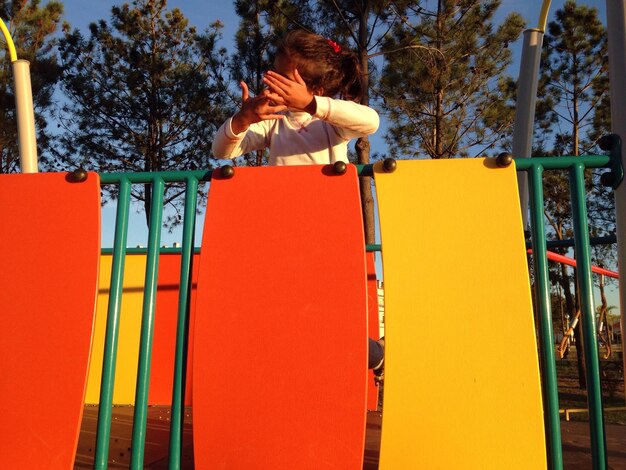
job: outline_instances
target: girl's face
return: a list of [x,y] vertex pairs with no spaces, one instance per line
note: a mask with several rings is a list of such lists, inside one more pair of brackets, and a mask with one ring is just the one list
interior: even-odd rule
[[[295,67],[293,63],[286,56],[282,54],[278,54],[275,58],[274,63],[274,71],[287,78],[290,80],[295,81],[295,74],[294,76]],[[312,97],[317,90],[311,90],[307,83],[307,91]],[[323,93],[319,93],[320,90],[318,90],[318,95]]]
[[294,72],[295,68],[291,61],[288,58],[281,54],[280,54],[275,57],[274,64],[274,70],[281,75],[295,82]]

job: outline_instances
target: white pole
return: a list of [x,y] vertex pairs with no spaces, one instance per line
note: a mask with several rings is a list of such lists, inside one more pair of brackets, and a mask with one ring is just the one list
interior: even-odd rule
[[[607,21],[611,114],[612,131],[620,136],[623,142],[626,142],[626,11],[626,0],[607,0]],[[625,330],[626,322],[624,318],[626,313],[626,183],[622,182],[614,192],[615,196],[617,230],[618,262],[620,272],[619,283],[620,311],[621,315],[620,320],[622,335],[622,351],[626,352]],[[626,370],[626,355],[623,354],[624,370]]]
[[[527,29],[524,33],[520,70],[518,81],[517,96],[512,148],[513,156],[517,158],[529,158],[531,154],[536,100],[541,53],[544,31],[539,29]],[[529,227],[528,202],[528,189],[527,176],[525,172],[519,172],[517,177],[522,211],[523,226],[526,231]]]
[[36,135],[34,117],[34,111],[32,95],[32,89],[30,77],[29,62],[25,60],[16,60],[11,63],[13,68],[18,128],[18,142],[20,158],[20,164],[22,173],[38,173],[38,163],[36,141]]

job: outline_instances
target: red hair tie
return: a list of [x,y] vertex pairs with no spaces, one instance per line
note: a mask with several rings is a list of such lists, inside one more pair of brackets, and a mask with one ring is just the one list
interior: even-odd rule
[[338,53],[341,51],[341,47],[335,42],[329,39],[327,39],[327,43],[330,45],[334,52],[334,53]]

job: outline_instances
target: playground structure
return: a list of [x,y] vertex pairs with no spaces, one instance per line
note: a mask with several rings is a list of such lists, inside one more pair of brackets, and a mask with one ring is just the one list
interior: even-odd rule
[[[590,423],[594,469],[607,467],[602,404],[599,376],[598,353],[595,341],[596,337],[591,277],[592,269],[590,261],[584,190],[584,169],[589,168],[609,168],[619,204],[619,184],[623,175],[621,164],[621,144],[619,138],[615,136],[604,141],[605,148],[611,155],[551,158],[516,159],[512,161],[504,157],[497,162],[492,159],[471,161],[474,165],[479,164],[483,166],[480,172],[486,178],[507,173],[506,178],[496,186],[507,193],[507,202],[496,214],[505,216],[510,222],[500,238],[486,241],[482,232],[477,235],[477,226],[472,218],[475,214],[466,207],[461,213],[456,197],[435,210],[451,209],[459,213],[456,229],[473,231],[473,236],[466,238],[464,242],[474,247],[478,244],[483,257],[493,253],[493,247],[501,242],[512,248],[503,255],[504,266],[497,268],[506,282],[498,285],[502,289],[513,287],[517,291],[515,295],[517,312],[511,319],[524,322],[525,333],[520,335],[520,345],[525,351],[514,371],[526,370],[529,374],[523,383],[530,384],[531,392],[524,395],[525,404],[522,408],[510,407],[506,402],[498,401],[500,408],[488,407],[495,395],[507,391],[513,396],[521,390],[504,389],[502,381],[497,380],[473,389],[477,392],[471,397],[477,401],[460,401],[459,406],[479,406],[479,411],[472,421],[472,428],[465,431],[473,437],[473,449],[481,449],[482,452],[472,455],[468,447],[460,445],[460,438],[453,442],[427,443],[435,451],[438,445],[448,445],[455,449],[457,443],[461,451],[454,458],[463,458],[463,468],[498,468],[501,458],[517,456],[520,468],[530,468],[526,457],[533,457],[532,468],[562,468],[562,460],[554,350],[554,345],[549,297],[549,284],[547,266],[547,242],[544,235],[542,177],[542,172],[557,169],[566,169],[570,172],[571,192],[575,230],[574,240],[576,257],[578,264],[577,276],[580,293],[584,337],[594,339],[586,342],[584,352],[588,367],[587,371]],[[121,309],[125,261],[127,252],[126,243],[131,184],[151,183],[154,189],[151,219],[154,223],[150,231],[147,251],[140,337],[139,341],[137,378],[134,403],[135,409],[132,450],[132,468],[141,468],[145,443],[145,425],[151,369],[151,362],[158,266],[160,261],[160,229],[163,204],[163,186],[170,182],[181,182],[186,184],[185,208],[179,277],[178,315],[175,339],[174,368],[172,402],[172,417],[170,435],[170,468],[176,468],[180,457],[184,408],[185,372],[187,360],[189,308],[192,283],[191,271],[194,248],[193,231],[195,220],[196,196],[200,182],[211,180],[215,175],[202,171],[190,172],[119,174],[99,175],[100,184],[115,184],[119,186],[119,192],[116,233],[111,264],[110,293],[108,302],[99,403],[99,413],[95,468],[107,468],[113,394],[115,383],[115,369],[120,319],[123,313]],[[425,209],[412,205],[399,208],[400,204],[392,202],[380,210],[382,240],[383,266],[385,274],[388,320],[398,323],[387,332],[387,360],[385,409],[387,422],[383,423],[383,449],[381,453],[381,469],[397,468],[399,459],[406,463],[406,468],[424,468],[425,462],[418,459],[437,458],[422,455],[415,446],[417,441],[424,441],[427,437],[418,437],[423,430],[418,419],[407,420],[400,437],[392,425],[400,420],[402,412],[410,409],[413,417],[425,411],[415,407],[414,398],[408,397],[406,391],[411,390],[416,394],[427,384],[419,381],[424,350],[428,345],[428,337],[421,336],[416,348],[408,341],[407,334],[414,333],[423,326],[416,312],[416,305],[405,297],[409,294],[414,294],[413,287],[402,286],[402,280],[407,278],[421,281],[425,278],[419,269],[419,261],[409,260],[406,256],[410,251],[404,243],[415,243],[422,228],[414,223],[423,223],[432,213],[428,212],[418,220],[409,221],[412,212]],[[523,228],[519,207],[511,206],[511,190],[516,189],[509,176],[516,170],[527,175],[530,195],[530,221],[536,296],[537,302],[539,341],[539,358],[534,343],[534,332],[531,324],[532,314],[529,310],[528,279],[521,275],[519,259],[526,256],[523,244]],[[385,192],[393,194],[398,184],[389,180],[393,178],[414,178],[422,174],[399,162],[394,172],[394,161],[389,160],[376,166],[358,166],[356,170],[360,176],[375,176],[377,188],[381,202],[386,196]],[[99,210],[97,185],[98,175],[79,171],[57,178],[56,189],[50,189],[51,194],[58,190],[65,191],[87,184],[92,185],[92,195],[88,198],[93,204],[78,213],[97,214]],[[465,379],[476,378],[478,373],[494,369],[498,364],[491,364],[489,369],[479,365],[480,354],[487,354],[497,344],[485,344],[475,348],[468,343],[467,370],[461,371],[448,371],[444,373],[449,380],[459,378],[453,374],[466,373]],[[497,278],[493,272],[491,277],[484,278],[482,283],[472,282],[472,289],[463,292],[472,294],[479,298],[511,300],[489,284]],[[3,258],[2,284],[7,285],[14,281],[16,270],[28,278],[37,267],[31,262],[31,270],[22,267],[19,258]],[[505,424],[519,428],[517,434],[502,430],[491,413],[504,410],[508,406],[512,412],[525,411],[521,422],[510,422]],[[449,403],[436,401],[439,390],[433,387],[430,399],[432,425],[443,426],[444,431],[451,425],[449,418],[440,420],[442,409]],[[17,319],[22,315],[34,315],[32,310],[20,311],[21,303],[6,294],[0,296],[0,305],[3,311],[15,311]],[[454,167],[437,170],[438,174],[465,173],[466,169],[460,167],[466,162],[444,162]],[[90,277],[85,279],[92,283],[91,289],[87,287],[78,296],[83,302],[91,295],[94,303],[96,294],[95,281]],[[52,376],[44,383],[37,382],[40,387],[60,388],[66,379]],[[62,227],[58,232],[63,233],[62,223],[51,221],[47,231],[33,227],[33,232],[45,239],[51,229]],[[51,314],[56,311],[58,316],[50,320],[52,324],[68,320],[64,316],[64,312],[58,312],[60,302],[45,310]],[[0,180],[0,186],[10,180],[18,186],[28,175],[5,175]],[[484,459],[485,453],[500,447],[512,453],[507,456],[494,453],[486,464]],[[82,231],[92,235],[97,227],[97,217],[91,217],[92,222],[82,227]],[[230,177],[237,178],[237,169],[232,176],[232,169],[217,170],[217,179]],[[7,436],[20,425],[19,416],[2,430]],[[343,177],[344,169],[325,167],[326,177],[335,178],[333,171]],[[0,212],[3,218],[20,219],[25,217],[15,210],[11,212]],[[52,175],[32,175],[31,186],[39,187],[40,182]],[[6,194],[0,200],[2,210],[13,204],[11,194]],[[513,280],[508,279],[506,269],[514,258],[516,275]],[[46,213],[57,209],[63,214],[75,198],[69,198],[66,206],[46,208]],[[46,413],[46,398],[45,394],[36,398],[42,400],[42,409],[38,416],[33,417],[34,421]],[[479,328],[489,328],[489,321],[484,321],[475,333],[475,338],[483,338],[484,331]],[[477,268],[468,272],[467,276],[479,269],[480,260],[473,260],[463,268]],[[25,442],[23,450],[37,454],[36,443]],[[50,251],[43,242],[37,254],[44,259]],[[44,300],[39,308],[45,309],[47,304],[44,293],[26,294]],[[93,257],[93,243],[90,243],[91,255],[90,261],[83,263],[93,268],[97,263]],[[26,349],[17,362],[24,358],[32,359],[31,353],[38,348]],[[470,209],[476,210],[481,217],[485,217],[484,208],[475,203]],[[71,267],[80,261],[79,257],[67,259],[67,265]],[[16,330],[13,324],[3,329],[4,334],[11,334]],[[6,358],[15,353],[3,349],[2,362],[6,363]],[[8,400],[12,397],[11,391],[4,388],[2,398]],[[539,365],[542,373],[541,395],[538,390]],[[391,219],[389,226],[396,228],[385,232],[385,218]],[[394,239],[406,229],[406,238],[400,242]],[[513,450],[510,444],[521,440],[524,445]],[[431,175],[422,185],[432,184],[437,178]],[[412,184],[405,183],[398,187],[413,191]],[[38,360],[57,360],[45,355],[38,356]],[[417,297],[428,306],[431,300],[424,297]],[[211,229],[210,220],[206,220],[205,233]],[[203,246],[204,254],[211,250],[216,248]],[[429,254],[427,249],[419,252],[421,257]],[[407,224],[399,226],[398,219],[404,219]],[[427,370],[433,373],[435,367],[431,363]],[[86,381],[86,372],[77,371],[76,378],[82,373]],[[83,362],[78,369],[84,370],[87,363]],[[456,309],[460,308],[459,301],[454,299]],[[73,278],[67,277],[62,280],[68,283]],[[72,448],[63,449],[71,455]],[[512,461],[509,468],[513,468],[516,462]],[[58,468],[69,468],[61,463]],[[81,233],[81,227],[72,232]],[[37,424],[28,428],[37,430]],[[77,428],[74,420],[70,427]],[[365,271],[363,262],[363,277],[365,280]],[[80,333],[84,340],[86,332]],[[392,214],[398,210],[400,216]],[[519,380],[522,376],[512,375]],[[473,386],[468,380],[467,387]],[[397,320],[391,320],[393,314]],[[502,432],[493,432],[499,428]],[[384,184],[388,189],[381,189]],[[353,463],[358,469],[358,462]],[[86,315],[94,313],[86,311]]]
[[[403,333],[414,335],[417,330],[432,331],[432,328],[425,324],[423,316],[415,313],[418,310],[413,302],[418,299],[427,311],[433,308],[433,298],[437,303],[440,295],[435,293],[428,294],[434,287],[433,282],[438,285],[440,276],[430,276],[431,284],[425,283],[426,292],[417,291],[417,288],[394,287],[394,274],[400,270],[402,279],[407,279],[409,275],[424,278],[419,270],[420,263],[407,262],[407,255],[425,257],[429,251],[436,254],[446,250],[433,249],[434,238],[416,244],[424,250],[412,252],[412,248],[406,248],[416,242],[416,231],[428,234],[422,230],[425,217],[416,216],[411,231],[404,223],[402,231],[397,228],[386,232],[389,223],[392,227],[402,220],[407,220],[406,210],[414,214],[419,207],[405,207],[395,202],[385,203],[386,193],[407,201],[406,194],[397,194],[396,187],[407,191],[415,191],[416,186],[404,184],[397,185],[397,178],[416,178],[418,174],[425,178],[417,187],[423,188],[422,191],[432,191],[432,183],[437,180],[424,170],[424,165],[438,164],[432,168],[435,173],[445,172],[447,175],[463,175],[469,173],[466,165],[478,166],[476,177],[490,178],[497,174],[499,183],[496,186],[495,181],[480,186],[496,192],[487,200],[483,194],[483,200],[496,201],[498,206],[470,203],[469,206],[459,206],[455,201],[456,192],[452,196],[452,201],[441,207],[442,214],[448,213],[448,209],[457,211],[459,215],[450,219],[456,221],[457,229],[447,231],[457,235],[463,230],[474,252],[481,246],[479,257],[490,256],[505,263],[499,269],[501,273],[478,276],[479,283],[471,282],[471,288],[459,288],[460,299],[446,299],[457,312],[461,308],[470,309],[472,316],[482,312],[486,320],[475,334],[464,334],[475,338],[502,338],[502,334],[485,334],[485,329],[493,325],[499,332],[502,324],[490,321],[489,307],[476,303],[478,300],[470,300],[464,294],[473,292],[478,298],[498,306],[497,299],[506,304],[512,303],[520,312],[507,317],[519,327],[521,321],[526,325],[517,337],[524,338],[514,350],[519,353],[521,348],[527,353],[517,355],[507,362],[511,366],[511,360],[519,361],[514,376],[500,376],[507,383],[522,376],[516,373],[523,370],[531,373],[530,378],[524,379],[525,387],[517,389],[517,393],[524,391],[524,397],[515,400],[517,404],[523,398],[527,403],[526,407],[510,407],[505,404],[491,408],[494,392],[501,399],[515,395],[516,389],[501,390],[502,383],[497,381],[486,388],[481,388],[486,393],[473,396],[478,402],[472,402],[470,407],[461,397],[455,397],[461,409],[470,410],[477,406],[483,406],[478,415],[486,416],[487,411],[501,416],[506,410],[525,411],[525,426],[518,425],[520,418],[506,421],[524,432],[513,438],[510,431],[484,436],[472,445],[474,449],[481,445],[485,451],[498,443],[497,448],[512,450],[504,444],[519,441],[520,437],[531,437],[537,441],[529,443],[534,450],[531,454],[545,463],[547,445],[547,458],[559,460],[560,450],[559,409],[555,376],[551,376],[544,371],[554,367],[554,349],[550,321],[544,318],[539,326],[543,380],[543,405],[539,394],[539,369],[530,307],[529,285],[525,265],[526,254],[520,216],[516,210],[509,210],[501,205],[505,199],[509,207],[515,199],[515,181],[509,177],[514,174],[512,163],[508,168],[499,168],[493,159],[486,160],[446,161],[446,162],[397,162],[397,169],[390,173],[385,172],[381,163],[376,169],[370,166],[360,167],[357,169],[362,174],[376,175],[378,197],[381,204],[381,234],[382,234],[383,269],[385,270],[385,283],[386,283],[387,332],[387,358],[386,387],[380,468],[394,468],[397,465],[398,454],[416,458],[415,452],[407,454],[407,448],[397,448],[393,431],[386,431],[387,429],[393,430],[393,414],[403,413],[412,402],[402,392],[412,389],[414,394],[423,393],[421,385],[416,389],[414,380],[418,378],[408,373],[412,370],[418,377],[425,373],[434,395],[431,400],[436,398],[440,391],[430,382],[439,363],[432,358],[426,360],[434,368],[424,372],[420,366],[421,361],[413,355],[421,356],[425,351],[411,346],[411,343],[394,342],[394,338],[404,337]],[[100,175],[102,184],[118,184],[120,189],[116,235],[109,271],[101,268],[101,275],[111,273],[110,294],[108,298],[106,338],[105,338],[102,371],[102,382],[100,387],[98,435],[97,437],[95,468],[107,468],[117,345],[119,344],[119,326],[125,310],[121,309],[124,265],[126,263],[126,235],[130,203],[130,184],[142,184],[150,181],[159,189],[154,195],[154,218],[162,211],[164,182],[187,182],[187,206],[185,211],[182,248],[181,248],[181,267],[178,274],[181,287],[178,299],[170,452],[173,469],[177,460],[180,459],[181,435],[185,401],[183,400],[185,388],[183,377],[186,363],[187,331],[189,295],[192,284],[190,274],[194,245],[192,236],[195,216],[195,199],[199,183],[212,178],[208,172],[177,172],[168,174],[115,174],[115,175]],[[161,256],[159,256],[160,230],[157,229],[150,230],[144,273],[144,293],[142,301],[142,312],[138,359],[137,386],[135,391],[135,415],[132,448],[138,451],[133,452],[133,468],[142,468],[142,452],[145,445],[145,414],[149,403],[148,391],[155,328],[155,300],[156,300],[157,273]],[[584,209],[584,185],[582,179],[583,168],[610,167],[619,155],[619,147],[612,146],[612,154],[606,156],[566,157],[560,159],[544,159],[544,158],[522,160],[515,163],[520,171],[529,171],[532,174],[540,173],[543,169],[569,168],[573,176],[572,196],[579,204],[581,221],[577,223],[577,250],[582,250],[583,254],[577,253],[579,284],[591,276]],[[594,448],[596,458],[604,459],[602,405],[599,385],[598,354],[593,346],[586,348],[585,352],[589,369],[590,424],[598,426],[591,428],[600,434],[596,434],[596,443],[601,445]],[[499,351],[502,349],[497,344],[481,340],[479,349],[471,349],[477,345],[467,344],[463,346],[466,360],[463,371],[475,377],[479,370],[486,374],[498,365],[491,362],[486,368],[480,360],[468,358],[489,356],[495,358],[501,354],[488,354],[494,348]],[[544,287],[540,284],[534,285],[539,291],[544,290],[547,293],[547,256],[533,256],[537,282],[545,282]],[[505,234],[495,238],[485,238],[481,223],[489,218],[484,216],[488,214],[500,230],[502,226],[508,228]],[[62,181],[62,186],[77,187],[98,177],[95,174],[81,174],[80,171],[68,177],[69,180],[87,178],[85,182],[68,182],[65,177],[57,180]],[[465,279],[482,268],[478,260],[469,260],[464,269],[469,269],[468,272],[460,271]],[[475,421],[473,435],[478,435],[480,430],[492,429],[495,420]],[[415,437],[420,430],[417,420],[407,421],[413,423],[414,428],[406,429],[406,432],[400,434]],[[465,454],[465,468],[470,468],[472,463],[479,467],[486,464],[477,457],[473,460]],[[458,372],[447,371],[441,378],[443,380],[459,380]],[[522,290],[515,294],[516,301],[511,303],[511,294],[502,294],[513,286]],[[458,258],[460,256],[468,256],[465,245],[458,246],[462,253],[451,250],[450,254]],[[585,334],[590,329],[592,338],[596,337],[593,316],[591,316],[591,325],[586,324]],[[18,183],[26,179],[21,175],[6,175],[2,179],[17,180]],[[493,213],[502,213],[511,223],[502,223],[502,218],[492,218]],[[356,184],[356,175],[329,176],[322,174],[326,178],[353,178]],[[418,343],[428,349],[428,336],[422,336]],[[419,323],[412,327],[402,323],[399,326],[391,326],[396,321]],[[546,438],[543,440],[542,410],[546,420]],[[518,275],[512,276],[512,261],[515,257]],[[504,283],[499,288],[493,288],[493,281],[500,278]],[[440,411],[447,401],[437,406],[431,401],[432,410]],[[203,246],[201,252],[210,253],[206,259],[211,260],[212,249]],[[45,244],[43,242],[32,242],[30,246],[41,246],[45,256]],[[480,224],[467,222],[482,213]],[[31,178],[46,178],[56,175],[41,174],[31,175]],[[534,383],[535,393],[529,394],[528,383]],[[552,407],[546,398],[554,397],[556,406]],[[207,218],[205,231],[211,231],[211,222]],[[545,239],[533,240],[533,245],[545,243]],[[408,361],[397,359],[395,362],[392,357],[411,357]],[[591,295],[591,292],[581,293],[582,304],[584,305],[584,295]],[[532,415],[534,424],[531,428],[527,421]],[[2,273],[6,276],[14,275],[10,269]],[[203,287],[202,279],[198,279],[197,288]],[[385,250],[385,243],[396,248]],[[497,464],[498,455],[494,454],[493,464]],[[92,211],[98,211],[97,203],[92,206]],[[494,263],[482,263],[493,269]],[[91,294],[95,300],[95,282]],[[232,180],[235,181],[239,170],[237,168]],[[361,398],[359,401],[364,411],[365,404]],[[391,312],[404,312],[402,317]],[[220,174],[230,170],[215,170]],[[220,180],[222,184],[228,184],[229,180]],[[34,232],[45,237],[46,232]],[[449,338],[456,344],[459,338]],[[464,388],[465,392],[472,385],[469,383]],[[600,414],[593,415],[596,406]],[[364,253],[363,246],[355,248]],[[392,168],[392,160],[385,163]],[[306,209],[301,209],[306,217],[308,213]],[[307,267],[299,275],[306,275]],[[539,185],[537,192],[540,196],[542,192]],[[583,243],[578,242],[578,237],[583,237]],[[586,256],[587,268],[582,263]],[[403,380],[413,377],[408,384]],[[399,235],[403,242],[393,238]],[[237,263],[243,269],[252,269]],[[11,303],[17,309],[21,304]],[[5,297],[0,297],[0,301],[7,302]],[[284,170],[283,168],[273,168],[274,171]],[[4,331],[13,331],[14,328],[6,328]],[[363,391],[366,385],[364,379],[362,383]],[[65,318],[65,313],[61,312],[61,319]],[[431,423],[437,423],[436,415]],[[438,168],[440,164],[447,165],[443,168]],[[362,275],[365,284],[365,269]],[[441,425],[445,426],[446,420],[441,421]],[[65,211],[68,205],[59,209]],[[399,366],[402,370],[393,372]],[[446,364],[454,361],[443,360]],[[331,172],[331,168],[321,170]],[[89,294],[89,289],[85,289],[85,294]],[[529,462],[520,458],[519,462]],[[450,345],[439,346],[445,349]],[[410,198],[419,202],[419,198]],[[549,306],[549,300],[543,302]],[[505,307],[496,307],[498,311]],[[365,379],[365,370],[363,369],[363,378]],[[441,444],[450,445],[450,441]],[[506,164],[506,157],[501,160]],[[71,266],[71,259],[66,264]],[[174,328],[169,328],[172,335]],[[543,465],[536,464],[536,469]],[[412,168],[415,163],[418,169]],[[211,183],[212,188],[217,181]],[[412,442],[420,442],[420,438]],[[592,303],[590,296],[587,301]],[[384,186],[381,185],[388,178]]]

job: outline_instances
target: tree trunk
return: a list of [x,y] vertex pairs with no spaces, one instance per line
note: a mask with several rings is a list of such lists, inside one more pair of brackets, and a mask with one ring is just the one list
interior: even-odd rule
[[[433,134],[433,147],[434,151],[433,158],[443,158],[443,134],[442,130],[443,124],[443,91],[441,83],[441,70],[439,70],[435,90],[436,98],[434,116],[435,120]],[[437,30],[436,47],[439,52],[442,48],[442,40],[441,35],[443,26],[442,23],[443,7],[442,0],[438,0],[437,23]]]
[[[359,22],[358,51],[362,75],[362,83],[363,95],[361,98],[361,104],[369,106],[369,67],[367,46],[368,40],[368,18],[370,10],[370,2],[366,1],[363,5]],[[365,239],[366,244],[375,244],[374,205],[371,186],[371,177],[362,177],[359,179],[363,216]],[[355,147],[359,164],[370,164],[370,142],[368,136],[357,139]]]
[[150,228],[150,222],[152,202],[152,186],[149,182],[144,185],[144,194],[145,198],[144,203],[144,207],[146,222],[148,229]]

